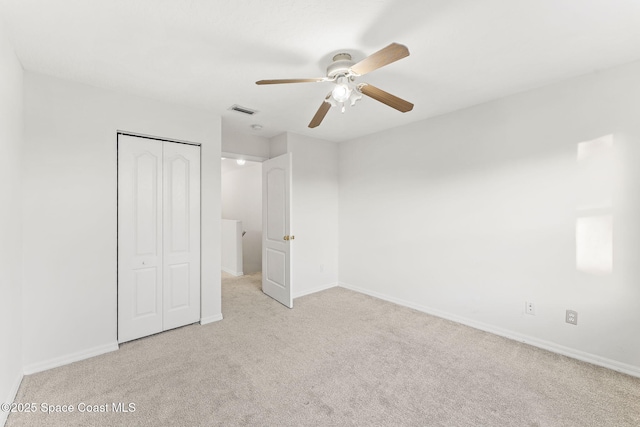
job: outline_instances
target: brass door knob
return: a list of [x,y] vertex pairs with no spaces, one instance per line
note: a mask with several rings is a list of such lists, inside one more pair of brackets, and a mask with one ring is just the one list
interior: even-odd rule
[[293,236],[292,234],[290,237],[290,240],[294,240],[295,238],[294,234]]
[[290,240],[290,236],[289,235],[285,235],[283,238],[283,240],[287,241]]

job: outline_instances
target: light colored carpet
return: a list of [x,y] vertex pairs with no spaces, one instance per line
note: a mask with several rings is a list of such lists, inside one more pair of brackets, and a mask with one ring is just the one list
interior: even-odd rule
[[90,404],[111,406],[112,402],[135,403],[134,413],[10,414],[7,426],[207,426],[211,425],[314,426],[360,425],[365,426],[640,426],[640,379],[607,370],[337,287],[295,300],[295,308],[290,311],[260,292],[260,275],[237,278],[226,276],[223,282],[223,321],[204,326],[192,325],[122,345],[119,351],[26,377],[15,401],[54,404]]

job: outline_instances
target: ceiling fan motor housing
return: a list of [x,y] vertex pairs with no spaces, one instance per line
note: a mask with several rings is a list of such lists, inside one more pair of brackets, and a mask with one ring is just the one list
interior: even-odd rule
[[327,71],[327,77],[333,78],[342,75],[349,75],[350,73],[349,69],[354,65],[351,55],[347,53],[339,53],[333,56],[333,62],[328,66]]

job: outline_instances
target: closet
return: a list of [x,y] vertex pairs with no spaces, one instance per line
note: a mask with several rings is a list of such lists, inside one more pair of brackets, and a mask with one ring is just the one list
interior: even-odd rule
[[200,146],[118,133],[118,342],[124,342],[195,322],[200,319]]

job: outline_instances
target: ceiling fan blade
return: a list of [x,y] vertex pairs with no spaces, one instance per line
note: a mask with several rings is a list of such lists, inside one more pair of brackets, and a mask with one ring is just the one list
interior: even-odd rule
[[326,97],[322,104],[319,108],[314,116],[308,126],[310,128],[314,128],[320,125],[327,113],[331,107],[331,104],[325,101],[331,96],[331,91]]
[[257,85],[276,84],[298,83],[317,82],[324,82],[330,79],[324,78],[311,78],[309,79],[283,79],[265,80],[261,80],[256,82]]
[[405,46],[397,43],[393,43],[374,53],[351,67],[350,70],[357,75],[363,75],[394,62],[405,57],[409,56],[409,49]]
[[376,87],[366,83],[358,86],[358,89],[364,94],[395,109],[404,113],[412,110],[414,106],[413,104],[407,101],[395,96]]

